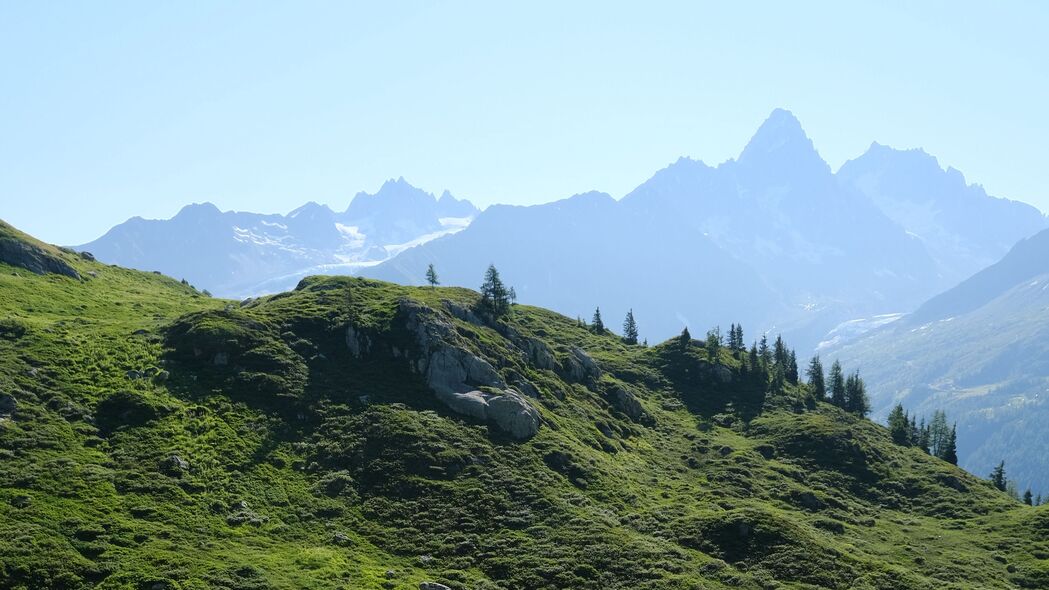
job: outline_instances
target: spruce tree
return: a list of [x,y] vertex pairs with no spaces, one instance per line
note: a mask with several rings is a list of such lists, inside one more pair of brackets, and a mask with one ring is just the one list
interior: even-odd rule
[[787,381],[797,386],[799,379],[799,372],[795,350],[791,349],[787,357],[786,369],[785,372]]
[[599,307],[595,309],[591,323],[591,328],[593,332],[600,335],[605,333],[605,326],[604,326]]
[[749,353],[749,365],[752,370],[757,371],[759,368],[760,359],[756,342],[751,347]]
[[941,410],[936,410],[930,423],[929,428],[929,448],[932,455],[942,459],[946,450],[951,431],[948,425],[945,413]]
[[511,285],[508,292],[508,300],[510,305],[516,305],[517,301],[517,295],[515,289]]
[[831,368],[829,378],[829,382],[830,400],[833,405],[844,409],[846,404],[845,379],[842,368],[839,361],[835,360]]
[[682,331],[678,338],[679,345],[684,349],[688,349],[691,343],[692,338],[689,331],[687,326],[685,326]]
[[924,416],[919,426],[919,432],[917,446],[923,450],[926,454],[931,454],[930,447],[930,427],[926,424]]
[[1000,491],[1006,491],[1008,486],[1008,479],[1005,473],[1004,460],[996,466],[990,475],[989,479],[993,486]]
[[627,314],[623,324],[623,342],[629,345],[636,345],[638,342],[638,328],[631,308]]
[[434,265],[430,263],[426,272],[426,277],[425,277],[431,288],[434,288],[435,286],[440,284]]
[[866,393],[865,383],[860,376],[857,370],[846,379],[845,390],[845,409],[851,413],[861,416],[865,416],[870,412],[869,400]]
[[1033,496],[1029,487],[1023,494],[1023,502],[1029,506],[1033,506]]
[[720,327],[716,326],[716,327],[708,331],[706,339],[706,350],[708,357],[711,361],[717,362],[722,342]]
[[940,458],[954,465],[958,465],[958,460],[956,446],[956,425],[953,425],[948,436],[946,445]]
[[811,392],[816,399],[822,401],[826,398],[826,387],[824,377],[824,369],[817,353],[811,360],[806,373]]
[[486,271],[484,281],[481,287],[481,292],[480,309],[497,319],[506,315],[510,311],[509,297],[509,293],[501,279],[498,271],[494,265],[490,265]]
[[776,365],[786,367],[789,360],[787,350],[781,335],[777,335],[773,349],[773,360]]
[[898,445],[909,446],[911,438],[910,425],[902,404],[897,403],[893,408],[888,415],[887,423],[892,440]]
[[772,364],[772,355],[768,343],[767,335],[763,333],[759,344],[758,351],[761,362],[766,369]]

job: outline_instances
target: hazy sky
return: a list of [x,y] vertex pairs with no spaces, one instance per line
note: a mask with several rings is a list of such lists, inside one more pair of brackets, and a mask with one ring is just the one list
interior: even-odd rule
[[129,216],[168,217],[188,202],[210,200],[222,208],[284,213],[311,199],[342,210],[356,191],[377,189],[384,179],[400,176],[434,193],[446,188],[477,203],[535,203],[594,189],[620,196],[683,154],[715,164],[736,155],[773,107],[792,109],[833,168],[862,153],[873,140],[898,147],[922,147],[996,195],[1022,199],[1049,211],[1046,144],[1049,128],[1049,2],[881,2],[647,2],[613,7],[610,3],[320,2],[3,2],[0,11],[0,217],[49,241],[66,244],[88,241]]

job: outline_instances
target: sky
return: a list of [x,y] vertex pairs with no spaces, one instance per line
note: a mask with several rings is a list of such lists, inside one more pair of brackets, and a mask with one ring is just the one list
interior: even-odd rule
[[832,168],[863,153],[872,141],[902,148],[921,147],[997,196],[1019,199],[1049,211],[1049,184],[1045,183],[1049,104],[1049,2],[822,2],[373,2],[0,2],[0,217],[49,242],[72,245],[90,241],[129,217],[168,218],[189,202],[211,201],[223,209],[285,213],[312,199],[342,211],[357,191],[373,192],[388,178],[402,177],[437,195],[445,188],[480,205],[541,203],[593,189],[618,198],[682,155],[715,164],[736,156],[774,107],[791,109]]

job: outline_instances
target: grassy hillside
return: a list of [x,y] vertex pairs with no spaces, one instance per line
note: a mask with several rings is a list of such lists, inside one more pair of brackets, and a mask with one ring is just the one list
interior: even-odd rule
[[[483,322],[469,311],[478,296],[469,290],[411,288],[351,278],[307,278],[295,291],[240,304],[208,298],[166,277],[110,267],[47,248],[81,277],[31,273],[24,268],[0,263],[0,588],[92,588],[121,589],[416,588],[429,581],[457,589],[590,588],[1034,588],[1049,585],[1049,511],[1019,505],[968,474],[911,448],[894,446],[883,428],[811,399],[802,385],[771,393],[765,372],[749,371],[724,351],[712,360],[699,345],[624,346],[612,335],[595,335],[556,313],[521,305],[502,323]],[[435,393],[430,372],[421,371],[426,347],[472,362],[467,380],[494,368],[481,392],[494,400],[503,393],[493,382],[516,388],[541,421],[532,436],[515,437],[496,424],[457,414]]]

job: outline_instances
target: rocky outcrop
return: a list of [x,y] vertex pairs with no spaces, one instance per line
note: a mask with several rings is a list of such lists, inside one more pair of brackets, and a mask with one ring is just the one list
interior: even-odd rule
[[597,363],[584,351],[577,347],[573,347],[570,351],[570,355],[566,358],[562,364],[562,370],[567,377],[572,380],[578,382],[593,382],[599,379],[601,375],[601,370]]
[[0,261],[8,264],[22,268],[39,275],[51,273],[62,275],[76,279],[81,278],[75,269],[59,257],[34,244],[8,237],[0,237]]
[[[416,351],[412,365],[413,370],[424,377],[428,386],[442,402],[455,412],[492,424],[516,439],[527,439],[535,435],[540,425],[539,413],[519,392],[509,389],[497,370],[486,360],[469,350],[448,318],[435,310],[405,298],[399,302],[398,315],[415,345]],[[499,389],[502,393],[489,393]]]
[[640,402],[635,394],[624,387],[617,385],[610,390],[608,394],[609,400],[611,404],[615,409],[629,417],[632,421],[639,422],[645,417],[645,412]]
[[363,333],[351,324],[347,326],[345,339],[348,348],[352,356],[358,359],[370,352],[372,344],[371,338],[366,334]]
[[6,418],[12,416],[17,408],[17,401],[15,397],[9,394],[0,394],[0,418]]

